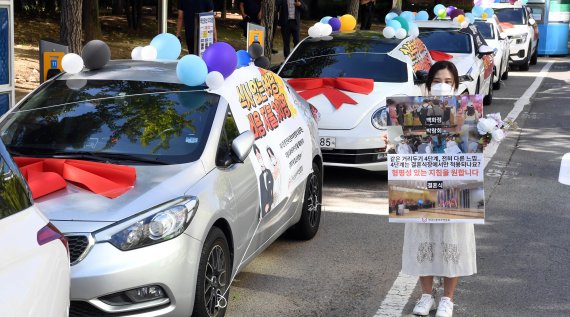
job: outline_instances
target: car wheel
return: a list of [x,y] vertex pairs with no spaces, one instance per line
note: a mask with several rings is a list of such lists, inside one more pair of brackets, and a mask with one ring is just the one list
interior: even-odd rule
[[508,63],[506,69],[505,67],[505,72],[502,74],[501,79],[503,80],[507,80],[509,76],[509,68]]
[[226,237],[222,231],[217,227],[213,227],[205,240],[200,259],[197,281],[194,307],[192,317],[221,317],[225,315],[228,300],[222,300],[219,302],[219,294],[224,294],[225,299],[229,299],[229,286],[231,275],[231,271],[230,252]]
[[529,45],[528,53],[527,51],[526,57],[523,61],[523,63],[519,65],[519,70],[524,71],[528,71],[529,69],[529,64],[530,58],[531,48]]
[[530,61],[530,65],[536,65],[537,63],[537,49],[535,49],[534,53],[533,53],[531,58]]
[[497,75],[498,79],[497,82],[492,84],[492,89],[497,90],[499,90],[501,87],[501,78],[500,71],[502,67],[502,65],[500,65],[499,70],[498,68]]
[[493,85],[492,78],[490,78],[490,82],[488,94],[483,98],[483,104],[487,106],[488,104],[489,106],[492,102],[493,96]]
[[476,87],[475,94],[479,94],[480,92],[480,83],[479,79],[478,79]]
[[315,163],[313,163],[313,172],[308,176],[305,191],[302,213],[300,221],[297,223],[293,229],[293,233],[295,237],[301,240],[308,240],[313,238],[316,234],[319,228],[321,212],[322,190],[322,177],[320,167]]

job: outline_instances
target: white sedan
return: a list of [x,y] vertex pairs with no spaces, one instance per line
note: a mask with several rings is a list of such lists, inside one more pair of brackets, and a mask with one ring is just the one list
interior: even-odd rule
[[477,26],[479,32],[483,37],[489,46],[495,50],[494,58],[493,83],[493,88],[498,90],[500,87],[500,81],[508,79],[509,47],[509,41],[506,34],[502,28],[497,17],[493,16],[494,17],[484,20],[476,20],[474,24]]
[[451,21],[429,20],[431,21],[416,21],[420,31],[419,37],[426,45],[430,51],[434,50],[443,52],[452,55],[451,61],[456,65],[459,74],[460,84],[459,91],[471,95],[480,94],[484,95],[484,105],[490,105],[492,101],[493,89],[493,76],[492,78],[494,64],[492,55],[494,51],[485,41],[478,32],[476,27],[473,25],[463,29],[458,25]]

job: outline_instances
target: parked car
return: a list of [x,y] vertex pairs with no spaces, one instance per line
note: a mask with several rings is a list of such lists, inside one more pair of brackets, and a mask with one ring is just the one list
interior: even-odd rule
[[520,70],[525,71],[529,69],[529,65],[535,65],[537,61],[538,44],[539,36],[538,26],[536,22],[532,17],[530,10],[526,5],[503,3],[494,3],[489,6],[493,9],[510,41],[510,60],[511,64],[518,66]]
[[67,316],[69,307],[69,292],[70,276],[69,257],[67,240],[61,232],[44,216],[33,202],[25,180],[1,141],[0,143],[0,264],[0,280],[3,284],[0,288],[0,316],[15,316],[24,317],[47,316]]
[[[386,97],[400,95],[422,95],[421,85],[425,82],[425,74],[431,65],[432,61],[428,51],[420,40],[409,38],[402,40],[385,38],[380,32],[364,31],[357,31],[349,33],[333,33],[331,37],[323,38],[307,38],[302,40],[277,71],[280,76],[288,79],[290,83],[303,79],[336,78],[356,78],[370,81],[370,93],[363,93],[342,89],[342,82],[339,87],[343,94],[354,100],[355,104],[343,104],[336,106],[325,95],[319,94],[307,100],[319,110],[320,119],[318,123],[321,147],[325,166],[351,167],[374,171],[386,170],[386,148],[381,136],[386,127]],[[414,49],[408,52],[424,57],[417,63],[423,67],[423,72],[412,64],[411,59],[399,59],[393,54],[402,43],[413,43]]]
[[[270,190],[278,187],[278,176],[270,176],[276,164],[272,156],[260,176],[255,173],[259,158],[251,130],[239,132],[234,109],[242,108],[239,101],[229,101],[203,87],[188,87],[180,83],[176,73],[176,62],[144,61],[112,61],[100,70],[84,71],[74,75],[64,73],[44,83],[4,116],[0,124],[1,137],[12,154],[27,158],[71,160],[65,162],[67,170],[96,180],[95,185],[122,185],[113,190],[92,188],[83,183],[69,182],[66,187],[36,199],[37,203],[57,228],[68,237],[71,251],[71,316],[224,316],[231,278],[289,228],[301,239],[310,239],[316,234],[320,224],[322,176],[322,159],[316,134],[316,123],[312,117],[296,130],[309,132],[308,137],[302,140],[309,149],[296,159],[309,166],[296,185],[289,179],[290,192],[281,192],[278,200]],[[279,77],[274,75],[267,87],[288,89]],[[305,100],[295,100],[297,112],[311,112]],[[281,184],[287,184],[287,170],[293,162],[281,165]],[[112,168],[117,171],[108,182],[92,172],[111,173]],[[260,209],[265,203],[259,192],[269,195],[271,211]],[[280,103],[282,112],[293,110],[285,104]],[[253,72],[262,72],[256,66],[250,66]],[[256,103],[262,95],[256,91]]]
[[485,20],[477,20],[473,23],[476,25],[479,32],[483,37],[489,46],[495,50],[494,57],[493,82],[493,88],[497,90],[501,88],[501,79],[505,81],[508,77],[509,51],[509,41],[506,34],[502,28],[496,15]]
[[450,61],[456,65],[460,77],[460,81],[465,87],[465,92],[471,95],[480,94],[484,94],[484,104],[489,106],[492,102],[493,90],[493,72],[494,64],[492,55],[494,51],[485,41],[478,32],[476,27],[472,25],[463,29],[458,25],[451,21],[447,20],[432,20],[428,21],[416,21],[420,31],[419,38],[425,43],[429,50],[440,51],[454,56]]

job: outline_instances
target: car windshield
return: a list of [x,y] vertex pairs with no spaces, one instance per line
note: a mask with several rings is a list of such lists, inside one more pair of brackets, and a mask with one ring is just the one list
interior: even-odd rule
[[525,25],[526,23],[524,12],[524,8],[505,8],[501,9],[495,9],[494,11],[497,16],[501,22],[512,23],[510,24],[519,25]]
[[459,31],[443,30],[429,30],[421,29],[419,37],[425,44],[429,50],[434,50],[449,53],[472,53],[472,48],[470,35]]
[[56,80],[49,82],[27,99],[0,123],[0,131],[2,139],[13,155],[71,157],[78,155],[97,157],[115,157],[119,160],[126,158],[133,163],[179,164],[197,160],[200,156],[208,138],[220,97],[202,90],[190,91],[185,85],[135,81],[89,80]]
[[478,21],[474,23],[476,26],[479,32],[483,37],[485,39],[494,39],[494,30],[492,24],[481,21]]

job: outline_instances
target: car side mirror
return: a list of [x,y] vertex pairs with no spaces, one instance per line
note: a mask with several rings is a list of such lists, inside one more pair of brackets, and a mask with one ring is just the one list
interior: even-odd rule
[[529,21],[529,25],[534,26],[536,24],[536,20],[535,20],[532,18],[530,18]]
[[426,83],[428,75],[428,72],[426,71],[420,70],[415,72],[415,76],[414,83],[417,85]]
[[478,54],[482,56],[485,55],[489,55],[494,53],[495,52],[494,49],[486,45],[481,45],[479,49]]
[[245,131],[233,140],[232,145],[232,150],[239,163],[243,163],[251,151],[253,147],[254,141],[254,134],[250,131]]

